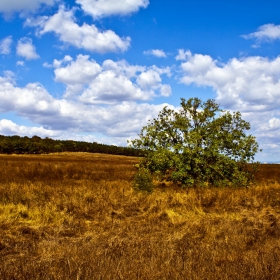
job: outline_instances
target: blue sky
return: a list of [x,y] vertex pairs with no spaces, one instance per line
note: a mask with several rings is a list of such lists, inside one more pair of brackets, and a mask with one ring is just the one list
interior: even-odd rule
[[244,119],[251,123],[251,134],[255,135],[263,151],[256,158],[261,161],[280,161],[280,18],[279,14],[280,2],[275,0],[266,1],[262,0],[198,0],[194,1],[182,0],[73,0],[69,1],[57,0],[0,0],[0,135],[10,135],[50,137],[56,139],[71,139],[121,145],[126,145],[126,140],[135,138],[149,118],[156,117],[159,111],[166,105],[174,108],[179,106],[181,98],[199,97],[204,100],[214,98],[224,109],[241,112]]

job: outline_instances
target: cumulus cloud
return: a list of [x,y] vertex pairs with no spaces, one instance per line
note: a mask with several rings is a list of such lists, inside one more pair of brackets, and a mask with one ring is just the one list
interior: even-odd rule
[[179,49],[178,51],[178,55],[174,58],[177,60],[187,60],[187,56],[188,58],[191,54],[190,50],[184,51],[184,49]]
[[66,96],[70,96],[79,93],[84,89],[84,85],[89,84],[96,76],[98,74],[102,71],[100,65],[93,60],[90,60],[88,55],[78,55],[77,60],[73,62],[70,56],[65,56],[63,60],[60,61],[56,60],[54,61],[53,65],[56,69],[55,70],[55,81],[63,83],[67,85]]
[[26,38],[26,37],[19,40],[17,46],[17,53],[18,55],[23,57],[28,60],[37,59],[39,58],[39,56],[36,52],[36,47],[32,44],[32,40],[30,38]]
[[153,50],[144,51],[143,53],[146,55],[152,55],[160,58],[161,57],[165,57],[163,58],[167,57],[166,53],[162,50],[156,49],[151,49]]
[[11,52],[12,36],[9,36],[5,38],[0,41],[0,54],[9,54]]
[[165,97],[169,97],[172,93],[172,89],[171,89],[170,85],[161,85],[160,89],[161,93],[161,95]]
[[[93,133],[102,133],[103,135],[115,137],[128,137],[137,133],[146,124],[148,119],[155,117],[162,108],[168,104],[152,105],[146,103],[138,104],[132,101],[124,101],[116,104],[101,106],[84,104],[77,101],[62,99],[57,99],[50,95],[44,87],[37,83],[32,83],[28,84],[24,87],[17,87],[11,72],[4,76],[0,76],[0,112],[14,112],[18,115],[40,125],[45,132],[56,133],[53,131],[63,131],[67,130],[71,132],[82,133],[88,132]],[[19,127],[12,126],[15,130],[19,131]],[[1,124],[8,126],[7,121]]]
[[43,4],[50,6],[55,5],[53,4],[57,1],[53,0],[5,0],[1,0],[0,3],[0,14],[1,12],[8,16],[14,13],[15,12],[24,12],[22,11],[34,12]]
[[242,58],[234,58],[225,63],[221,63],[207,55],[197,54],[193,54],[189,51],[185,51],[181,50],[176,58],[181,61],[181,69],[182,73],[181,82],[188,85],[193,84],[197,86],[207,86],[212,88],[216,94],[216,100],[223,108],[235,111],[241,111],[243,117],[251,123],[252,129],[251,133],[256,136],[261,145],[261,148],[267,149],[266,152],[275,153],[275,149],[270,145],[277,143],[280,148],[280,117],[280,56],[272,59],[257,56]]
[[275,160],[279,161],[280,153],[279,154],[280,146],[280,120],[279,116],[280,111],[274,110],[276,111],[272,111],[262,112],[257,114],[249,113],[248,119],[251,123],[253,129],[253,133],[257,138],[263,151],[259,156],[267,159],[269,158],[271,161]]
[[270,129],[271,129],[275,130],[280,128],[280,119],[278,118],[273,117],[273,118],[270,119],[268,123]]
[[154,88],[152,87],[157,87],[157,85],[161,82],[161,78],[159,73],[152,69],[148,69],[150,70],[141,73],[137,78],[137,83],[141,88],[145,89]]
[[280,25],[269,24],[265,24],[265,25],[260,26],[256,32],[251,33],[247,35],[243,35],[242,37],[246,39],[256,39],[259,41],[271,41],[275,40],[280,39]]
[[146,8],[149,4],[149,0],[125,0],[121,1],[115,0],[76,0],[77,3],[81,5],[83,10],[95,18],[99,18],[114,15],[124,15],[136,12],[141,8]]
[[55,68],[55,81],[66,84],[66,91],[64,95],[65,98],[70,98],[77,96],[82,103],[93,104],[100,103],[109,104],[130,100],[149,100],[157,96],[169,96],[171,93],[171,86],[162,84],[162,75],[170,75],[170,68],[146,67],[128,64],[125,60],[116,62],[111,60],[105,60],[102,64],[98,64],[95,60],[90,59],[88,55],[78,55],[75,61],[70,57],[65,57],[61,60],[56,60],[52,63]]
[[89,25],[85,23],[80,27],[75,21],[74,10],[67,11],[64,6],[60,6],[59,11],[52,16],[48,17],[47,16],[36,19],[28,19],[25,24],[29,26],[36,26],[39,28],[38,33],[40,36],[49,32],[54,32],[58,36],[59,40],[63,42],[74,46],[78,48],[87,50],[93,52],[104,53],[111,52],[126,51],[130,45],[131,40],[129,37],[121,38],[112,30],[107,30],[103,31],[98,29],[95,25]]
[[16,111],[20,110],[21,114],[29,114],[29,110],[36,114],[40,114],[45,112],[43,111],[51,112],[55,112],[56,109],[51,110],[50,104],[53,104],[53,98],[47,92],[41,84],[35,83],[31,83],[27,85],[23,88],[16,87],[14,77],[7,73],[4,77],[0,77],[0,95],[1,103],[0,112],[7,112],[15,110]]
[[25,62],[24,64],[24,61],[17,61],[16,64],[18,66],[24,66]]
[[[186,62],[181,62],[181,68],[184,72],[181,82],[188,85],[193,83],[199,86],[210,86],[217,92],[217,101],[226,107],[246,111],[260,111],[273,110],[280,107],[280,56],[274,59],[270,59],[257,56],[244,58],[240,59],[234,58],[223,64],[221,64],[207,55],[197,54],[193,54],[189,51],[184,52]],[[183,58],[182,53],[178,54]]]
[[151,98],[152,93],[148,93],[144,92],[125,76],[120,76],[116,75],[113,71],[106,71],[98,75],[89,86],[83,93],[79,98],[79,100],[85,103],[105,103],[109,104],[112,103],[116,103],[120,101],[137,99],[140,100],[147,100]]
[[21,125],[18,125],[10,120],[5,119],[1,119],[3,120],[0,120],[0,134],[5,135],[12,135],[27,136],[31,137],[35,135],[39,135],[42,137],[54,137],[58,136],[61,132],[46,129],[41,126],[39,127],[29,127]]

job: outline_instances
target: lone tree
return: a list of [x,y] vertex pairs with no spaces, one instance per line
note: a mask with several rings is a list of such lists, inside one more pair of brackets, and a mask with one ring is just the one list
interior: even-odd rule
[[[139,138],[131,141],[130,144],[135,148],[145,150],[145,156],[140,165],[140,170],[146,170],[157,176],[158,180],[166,180],[181,184],[182,187],[199,186],[246,186],[253,180],[253,173],[256,169],[257,164],[253,164],[254,156],[259,150],[255,137],[246,134],[245,131],[250,129],[250,124],[242,119],[240,112],[229,113],[229,111],[221,110],[216,102],[210,99],[205,102],[197,98],[191,98],[188,100],[181,98],[181,108],[176,111],[165,107],[159,114],[157,118],[150,120],[148,124],[142,128]],[[246,163],[253,163],[249,165]]]

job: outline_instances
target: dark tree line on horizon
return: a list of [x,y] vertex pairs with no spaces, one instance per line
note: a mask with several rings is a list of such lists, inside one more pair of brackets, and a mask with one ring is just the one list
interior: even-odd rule
[[30,138],[26,136],[22,137],[16,135],[12,136],[8,136],[0,135],[0,154],[45,154],[57,152],[80,152],[99,153],[119,155],[134,156],[140,156],[142,151],[129,147],[118,147],[120,146],[102,144],[95,142],[92,143],[88,142],[69,140],[55,140],[47,137],[43,139],[38,136],[34,136]]

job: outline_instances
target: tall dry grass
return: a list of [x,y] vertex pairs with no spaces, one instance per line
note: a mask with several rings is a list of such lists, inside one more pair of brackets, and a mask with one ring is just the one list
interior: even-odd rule
[[81,153],[71,154],[28,156],[0,156],[0,279],[240,279],[279,279],[280,271],[280,186],[279,180],[280,166],[262,166],[257,176],[258,181],[255,186],[248,188],[193,189],[183,190],[175,186],[162,184],[151,194],[135,192],[131,183],[136,170],[133,166],[137,162],[137,158]]

